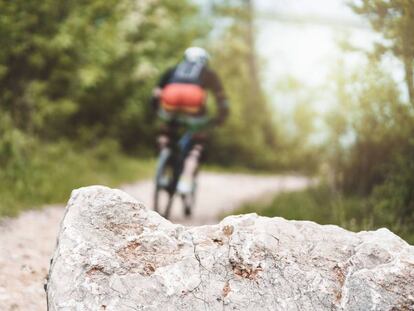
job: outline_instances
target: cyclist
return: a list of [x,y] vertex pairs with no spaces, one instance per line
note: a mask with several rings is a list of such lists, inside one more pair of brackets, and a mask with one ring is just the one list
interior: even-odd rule
[[[173,139],[174,126],[178,123],[182,126],[190,128],[199,125],[200,130],[208,120],[206,103],[207,97],[207,92],[211,91],[214,95],[217,107],[217,115],[208,122],[211,124],[219,125],[224,122],[228,115],[229,109],[227,98],[220,80],[218,76],[209,66],[209,55],[206,50],[198,47],[189,47],[184,54],[184,58],[179,64],[168,70],[163,74],[157,86],[153,91],[151,103],[153,108],[165,123],[161,135],[157,138],[160,148],[166,147]],[[182,173],[177,185],[172,186],[171,192],[187,193],[192,191],[193,183],[193,179],[197,170],[203,148],[204,136],[201,131],[192,135],[189,147],[185,152]]]

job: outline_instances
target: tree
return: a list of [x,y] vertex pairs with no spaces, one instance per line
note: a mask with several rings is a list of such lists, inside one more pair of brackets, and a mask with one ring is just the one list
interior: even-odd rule
[[386,51],[390,51],[403,62],[404,66],[406,83],[411,104],[414,106],[414,38],[413,34],[414,24],[414,2],[410,0],[361,0],[356,3],[352,2],[352,7],[357,13],[367,17],[374,29],[382,34],[385,40],[383,40],[377,44],[377,53],[380,55]]
[[248,0],[238,0],[221,2],[215,6],[215,17],[219,30],[219,35],[213,38],[212,46],[214,57],[213,67],[217,68],[229,94],[231,106],[230,120],[214,139],[213,144],[216,148],[214,157],[224,163],[241,164],[257,167],[269,166],[276,163],[275,150],[277,146],[276,129],[273,118],[273,111],[270,107],[263,90],[261,78],[261,71],[255,45],[254,8],[252,2]]
[[197,19],[198,7],[188,1],[156,0],[131,1],[97,0],[58,2],[48,0],[37,3],[20,0],[12,1],[0,0],[0,46],[0,105],[2,112],[11,116],[13,126],[28,134],[43,140],[53,141],[64,137],[85,142],[96,141],[104,137],[111,136],[118,139],[127,147],[139,143],[144,145],[151,135],[152,126],[145,123],[147,97],[160,72],[177,60],[184,49],[197,37],[207,32],[208,27]]

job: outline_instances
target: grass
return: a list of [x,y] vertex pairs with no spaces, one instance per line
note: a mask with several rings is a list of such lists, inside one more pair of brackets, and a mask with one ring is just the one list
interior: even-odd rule
[[273,217],[277,216],[292,220],[307,220],[314,221],[321,224],[336,224],[351,230],[365,230],[373,228],[373,220],[370,216],[370,206],[363,198],[346,198],[330,190],[328,186],[317,186],[301,191],[282,193],[278,195],[269,203],[250,203],[237,210],[236,213],[242,214],[255,212],[263,216]]
[[332,190],[327,186],[322,184],[305,190],[293,192],[282,193],[278,195],[269,203],[249,203],[234,212],[234,214],[256,213],[263,216],[274,217],[278,216],[290,220],[307,220],[316,222],[320,224],[331,224],[338,225],[351,231],[374,230],[382,227],[386,227],[404,239],[409,243],[414,244],[414,231],[412,225],[408,224],[403,225],[396,222],[390,222],[374,209],[372,201],[369,198],[345,196]]
[[38,148],[23,160],[18,161],[10,165],[5,169],[0,171],[0,216],[16,216],[20,211],[31,208],[38,208],[47,204],[62,203],[67,201],[73,189],[93,184],[99,184],[113,187],[125,183],[152,176],[155,168],[155,160],[139,159],[121,154],[115,147],[112,151],[110,146],[99,146],[93,149],[85,151],[77,151],[69,144],[64,145],[56,145]]

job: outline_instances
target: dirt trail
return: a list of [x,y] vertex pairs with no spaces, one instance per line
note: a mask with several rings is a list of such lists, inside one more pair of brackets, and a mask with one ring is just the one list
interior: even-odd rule
[[[30,211],[23,213],[19,218],[3,220],[0,224],[0,311],[42,311],[46,310],[43,282],[48,270],[50,260],[55,244],[60,221],[63,215],[64,206],[53,206],[40,211]],[[311,181],[303,177],[289,176],[271,176],[267,177],[238,174],[228,174],[202,173],[199,180],[199,189],[196,207],[192,220],[184,220],[178,199],[172,211],[172,221],[176,223],[182,223],[186,225],[198,225],[215,223],[223,212],[230,212],[245,202],[252,201],[283,191],[289,191],[302,189],[308,186]],[[146,181],[125,185],[122,189],[143,202],[148,208],[152,207],[152,200],[153,186],[151,181]]]

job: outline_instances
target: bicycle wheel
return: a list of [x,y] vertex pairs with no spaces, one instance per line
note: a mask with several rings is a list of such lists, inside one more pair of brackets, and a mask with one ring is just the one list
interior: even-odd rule
[[154,210],[164,217],[164,218],[169,219],[170,213],[171,208],[173,203],[174,194],[170,194],[169,192],[164,189],[159,189],[161,188],[156,187],[154,198]]
[[158,162],[155,181],[154,204],[154,210],[163,216],[168,219],[170,212],[171,207],[173,202],[174,192],[172,188],[174,176],[174,170],[173,166],[171,162],[171,149],[165,148],[161,150]]

